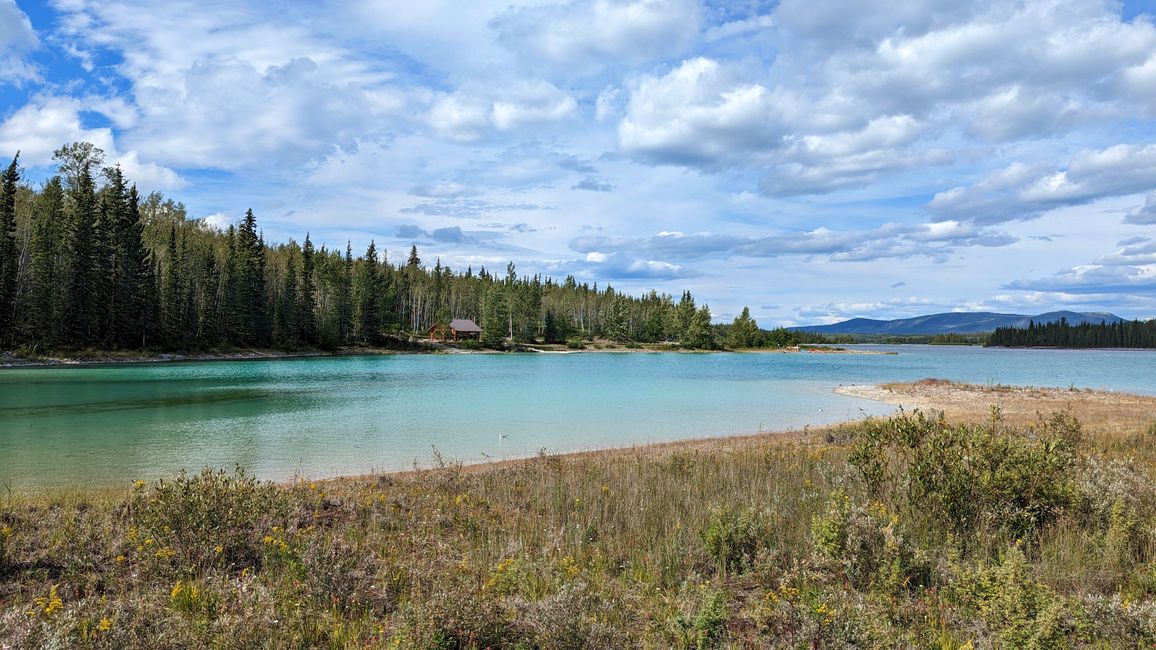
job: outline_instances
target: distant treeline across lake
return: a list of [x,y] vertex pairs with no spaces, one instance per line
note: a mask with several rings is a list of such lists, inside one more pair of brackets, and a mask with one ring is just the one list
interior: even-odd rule
[[1065,319],[1054,322],[1037,324],[1032,322],[1026,328],[998,328],[988,337],[987,345],[1005,347],[1111,348],[1156,348],[1156,320],[1142,321],[1138,320],[1096,324],[1084,323],[1076,325],[1069,324]]

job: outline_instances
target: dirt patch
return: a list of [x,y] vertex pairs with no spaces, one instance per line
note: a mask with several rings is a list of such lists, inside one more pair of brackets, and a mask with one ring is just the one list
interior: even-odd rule
[[1011,424],[1027,424],[1058,411],[1071,411],[1087,429],[1108,433],[1117,433],[1141,430],[1156,421],[1156,397],[1144,396],[1108,391],[1029,387],[991,386],[958,383],[937,379],[909,383],[842,386],[836,389],[837,393],[898,405],[906,410],[943,411],[948,420],[972,423],[989,420],[995,407],[1003,420]]

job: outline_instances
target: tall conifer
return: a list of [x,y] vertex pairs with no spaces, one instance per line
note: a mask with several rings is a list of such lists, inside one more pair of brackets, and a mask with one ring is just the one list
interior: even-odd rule
[[15,314],[17,266],[18,262],[15,238],[15,203],[16,191],[19,178],[18,163],[18,152],[0,179],[0,346],[11,340]]

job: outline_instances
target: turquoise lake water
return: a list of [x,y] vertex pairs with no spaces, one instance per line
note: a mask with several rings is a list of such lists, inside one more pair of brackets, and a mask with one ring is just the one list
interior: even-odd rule
[[446,459],[477,462],[530,455],[633,445],[670,440],[783,430],[890,413],[892,407],[833,393],[838,384],[914,380],[935,377],[975,383],[1096,388],[1156,395],[1156,352],[1024,350],[923,346],[876,346],[867,348],[899,352],[894,355],[797,354],[631,354],[402,355],[0,370],[0,483],[18,491],[113,484],[172,475],[178,470],[241,465],[263,479],[317,478],[432,465],[435,448]]

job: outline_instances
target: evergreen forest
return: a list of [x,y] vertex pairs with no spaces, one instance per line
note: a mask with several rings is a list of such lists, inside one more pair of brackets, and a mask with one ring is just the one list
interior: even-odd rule
[[222,231],[188,215],[184,205],[155,191],[143,197],[118,166],[105,166],[103,151],[87,142],[65,145],[54,153],[58,173],[36,189],[22,181],[18,152],[0,178],[0,348],[35,353],[50,350],[203,350],[242,347],[335,349],[346,346],[389,346],[423,334],[433,325],[464,317],[482,325],[484,346],[505,347],[524,342],[564,343],[598,338],[625,343],[668,343],[699,349],[725,344],[743,347],[794,345],[801,337],[783,330],[762,331],[745,309],[733,326],[712,326],[710,309],[686,291],[677,299],[653,290],[638,298],[615,290],[612,286],[518,274],[512,262],[497,274],[485,268],[456,270],[440,263],[424,264],[415,245],[396,263],[371,241],[364,253],[315,246],[307,232],[302,241],[267,242],[251,209],[239,224]]
[[1071,325],[1065,318],[1055,322],[1041,323],[1030,322],[1027,328],[998,328],[992,332],[987,342],[988,346],[1015,347],[1105,348],[1156,348],[1156,320],[1142,321],[1138,320],[1096,324],[1086,323]]

